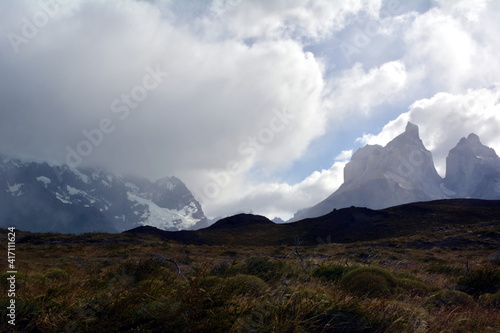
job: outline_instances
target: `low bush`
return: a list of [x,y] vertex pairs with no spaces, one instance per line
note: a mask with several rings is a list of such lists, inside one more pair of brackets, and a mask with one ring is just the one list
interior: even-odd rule
[[439,274],[453,276],[458,276],[464,273],[464,269],[462,268],[457,267],[443,264],[435,264],[426,268],[425,271],[432,274]]
[[42,284],[46,283],[47,279],[48,278],[44,275],[46,274],[38,273],[32,273],[27,276],[29,283]]
[[414,279],[406,278],[399,278],[401,279],[397,279],[397,283],[398,289],[407,292],[411,294],[415,294],[421,296],[425,296],[429,294],[431,290],[429,286],[422,282]]
[[234,265],[228,262],[223,262],[213,266],[210,272],[210,275],[223,276],[227,276],[236,274],[235,273],[233,267]]
[[266,258],[252,257],[247,259],[242,269],[242,273],[249,275],[254,275],[258,277],[267,282],[274,280],[279,280],[283,276],[285,264],[282,262],[276,261],[272,261]]
[[397,285],[397,279],[389,271],[376,267],[364,267],[362,268],[358,268],[350,272],[343,276],[340,282],[344,288],[353,293],[360,295],[364,295],[377,297],[378,296],[389,296]]
[[500,309],[500,291],[499,291],[494,294],[488,293],[484,294],[479,297],[479,302],[488,306],[495,307]]
[[498,268],[483,267],[476,270],[472,270],[469,274],[463,276],[458,279],[456,289],[463,291],[471,295],[475,296],[479,296],[486,293],[496,293],[500,288],[500,269]]
[[45,271],[44,275],[46,279],[53,281],[64,281],[68,280],[69,277],[68,273],[64,270],[59,268],[49,268],[49,269]]
[[428,304],[439,307],[444,306],[455,306],[459,305],[468,306],[475,304],[473,298],[469,295],[463,292],[456,290],[443,289],[437,293],[431,296],[428,300]]
[[228,278],[225,282],[225,289],[231,294],[239,295],[246,294],[250,294],[256,296],[263,295],[269,286],[263,280],[256,276],[243,274],[239,274],[235,276]]
[[358,332],[362,333],[377,332],[383,332],[386,325],[380,320],[375,317],[368,311],[357,304],[351,303],[332,306],[326,313],[319,315],[313,323],[313,329],[310,331],[327,332]]
[[330,265],[328,266],[324,266],[319,268],[314,271],[313,276],[319,278],[320,278],[326,281],[339,281],[346,274],[351,271],[355,269],[357,267],[352,267],[341,265]]

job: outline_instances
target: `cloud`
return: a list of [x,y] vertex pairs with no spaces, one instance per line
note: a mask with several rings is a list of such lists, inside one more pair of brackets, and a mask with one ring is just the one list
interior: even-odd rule
[[500,39],[498,34],[492,34],[492,30],[497,29],[499,24],[496,18],[500,12],[500,6],[492,2],[481,1],[477,2],[463,1],[453,2],[441,1],[438,6],[417,17],[404,32],[404,38],[406,45],[406,54],[403,59],[409,72],[410,81],[414,81],[415,87],[428,94],[443,91],[454,93],[463,93],[470,88],[481,88],[485,77],[498,77],[500,73],[500,66],[496,60],[498,52],[500,52]]
[[211,216],[224,216],[234,214],[241,211],[251,211],[254,213],[264,215],[271,218],[279,216],[285,219],[291,218],[296,211],[302,208],[311,206],[323,200],[340,187],[343,181],[343,169],[347,161],[336,161],[330,168],[314,172],[299,183],[291,185],[284,182],[250,182],[238,183],[239,179],[234,181],[217,196],[217,205],[207,205],[206,213]]
[[360,143],[385,145],[394,137],[403,132],[407,122],[410,121],[419,126],[421,138],[424,144],[433,154],[434,162],[439,173],[444,177],[446,166],[446,158],[450,149],[454,147],[462,137],[466,137],[471,133],[478,134],[483,144],[493,148],[496,152],[500,154],[500,144],[498,140],[498,133],[500,133],[500,84],[493,89],[484,89],[470,90],[464,94],[439,93],[428,99],[418,100],[411,105],[409,110],[384,126],[381,132],[375,135],[365,135],[359,139]]
[[[300,156],[311,140],[323,132],[323,114],[320,108],[320,97],[323,86],[321,67],[312,54],[304,52],[298,43],[287,39],[270,42],[264,41],[248,46],[238,40],[204,41],[164,18],[160,9],[146,2],[129,1],[113,3],[86,0],[72,15],[49,22],[34,39],[20,46],[20,53],[16,55],[3,39],[1,69],[9,79],[3,82],[1,98],[5,111],[1,115],[2,150],[9,152],[23,152],[36,156],[65,161],[68,146],[75,150],[80,142],[87,139],[82,131],[94,131],[103,119],[110,119],[115,127],[113,132],[105,136],[100,144],[92,147],[92,153],[84,158],[83,165],[102,164],[128,172],[143,173],[155,178],[167,174],[184,174],[204,168],[222,168],[232,159],[251,165],[258,163],[270,168],[289,163]],[[256,136],[267,126],[278,110],[293,114],[293,120],[261,150],[247,158],[238,152],[238,146],[250,136]],[[115,111],[115,100],[125,100],[148,75],[148,67],[168,74],[154,90],[148,91],[147,97],[129,110],[126,119],[121,119],[124,113]],[[25,17],[30,17],[34,8],[26,9]],[[20,140],[10,140],[14,137],[24,138]]]
[[[252,39],[256,40],[267,39],[273,40],[287,38],[312,41],[322,39],[329,36],[334,32],[340,30],[348,23],[351,16],[360,12],[365,12],[375,15],[382,1],[336,1],[320,0],[316,1],[284,0],[265,1],[259,0],[250,2],[240,0],[224,1],[213,1],[210,8],[212,15],[204,19],[203,31],[213,37],[230,36],[241,40],[246,39]],[[214,24],[214,18],[218,24]]]
[[[468,132],[474,132],[496,149],[498,83],[500,75],[499,3],[492,1],[417,2],[379,1],[264,1],[216,0],[209,2],[162,1],[81,1],[50,1],[52,7],[31,1],[1,2],[0,8],[0,61],[0,152],[65,162],[69,149],[90,151],[82,160],[82,165],[103,165],[114,170],[157,178],[175,174],[202,197],[209,193],[203,208],[212,216],[247,209],[272,215],[291,215],[294,211],[317,203],[336,189],[342,180],[342,169],[351,151],[361,143],[387,142],[402,131],[408,119],[418,124],[425,144],[432,150],[441,173],[446,151]],[[354,44],[364,33],[366,43],[348,60],[342,52],[341,43]],[[292,185],[284,181],[284,173],[304,180]],[[317,172],[314,163],[331,167]],[[309,150],[324,144],[322,153]],[[353,142],[363,131],[368,134]],[[353,128],[360,133],[345,133]]]
[[[54,15],[48,15],[46,9],[32,2],[16,3],[13,18],[1,22],[1,31],[25,38],[22,25],[35,24],[32,18],[42,12],[49,20],[38,27],[36,35],[13,47],[12,40],[2,38],[0,49],[0,70],[6,79],[0,83],[0,98],[2,105],[0,116],[0,151],[14,155],[25,155],[44,160],[73,161],[80,166],[101,165],[121,172],[145,175],[153,179],[170,175],[180,176],[191,188],[203,188],[206,183],[213,180],[211,175],[227,171],[228,164],[237,163],[240,169],[231,178],[231,187],[247,184],[255,173],[269,174],[287,167],[301,156],[311,141],[324,133],[326,122],[321,100],[324,83],[322,66],[312,53],[304,51],[300,39],[294,40],[291,33],[280,39],[270,40],[266,37],[249,45],[239,38],[204,38],[173,18],[172,7],[166,4],[132,1],[109,2],[93,1],[75,2],[74,10],[65,13],[62,5],[53,5]],[[302,37],[310,33],[313,39],[340,23],[321,20],[321,27],[314,19],[324,14],[319,6],[334,8],[325,1],[302,9],[297,3],[289,11],[281,12],[282,4],[273,9],[281,22],[297,22]],[[268,2],[255,5],[256,12],[262,14]],[[248,3],[234,9],[243,15]],[[277,34],[270,29],[259,33],[268,36]],[[345,4],[336,11],[350,11]],[[210,22],[215,27],[221,18]],[[245,24],[241,23],[241,31],[247,31]],[[217,199],[206,204],[218,205]],[[262,20],[272,20],[270,13]],[[353,2],[353,10],[361,6]]]
[[382,64],[379,68],[373,68],[368,71],[364,70],[362,64],[357,63],[351,68],[345,71],[338,77],[332,78],[330,84],[328,96],[325,101],[325,105],[330,111],[330,116],[334,118],[349,116],[350,117],[357,113],[365,114],[369,114],[374,107],[387,102],[397,97],[398,93],[405,87],[406,79],[406,71],[404,63],[397,61]]
[[335,157],[335,160],[338,161],[343,161],[350,160],[351,156],[352,158],[353,151],[351,150],[345,150],[343,151]]

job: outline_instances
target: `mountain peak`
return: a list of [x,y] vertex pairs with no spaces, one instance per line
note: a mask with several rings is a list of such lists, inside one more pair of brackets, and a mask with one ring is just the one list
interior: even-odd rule
[[500,183],[498,180],[500,177],[500,159],[494,149],[482,144],[479,137],[472,132],[467,138],[463,137],[455,147],[449,151],[446,161],[446,169],[445,186],[449,189],[456,193],[456,197],[470,197],[482,199],[496,199],[500,197]]
[[410,122],[408,122],[406,128],[405,127],[405,132],[400,135],[401,136],[405,137],[408,141],[422,141],[420,140],[419,131],[419,127],[416,125]]
[[419,136],[419,127],[408,121],[405,131],[397,136],[384,147],[376,145],[372,146],[368,145],[356,151],[344,168],[344,182],[339,189],[323,201],[312,207],[301,211],[294,215],[291,221],[295,221],[302,218],[320,216],[329,212],[334,208],[342,208],[351,206],[366,207],[373,209],[383,208],[410,202],[444,198],[444,194],[440,186],[442,179],[435,169],[431,152],[427,150]]
[[408,122],[405,131],[405,133],[407,133],[414,136],[419,137],[419,130],[418,126],[410,122]]
[[463,146],[461,145],[472,146],[482,146],[479,136],[474,133],[470,133],[467,138],[463,137],[461,139],[458,144],[458,145]]
[[455,152],[459,150],[470,152],[468,153],[477,157],[488,158],[498,158],[494,149],[484,145],[481,143],[479,136],[474,133],[470,133],[467,138],[462,137],[456,147],[451,150]]
[[467,136],[467,140],[472,141],[479,142],[480,144],[480,140],[479,136],[474,133],[470,133],[468,137]]
[[386,147],[390,148],[401,147],[407,145],[412,145],[423,146],[422,142],[419,135],[419,130],[418,126],[410,122],[408,122],[404,132],[397,136],[392,141],[388,143]]

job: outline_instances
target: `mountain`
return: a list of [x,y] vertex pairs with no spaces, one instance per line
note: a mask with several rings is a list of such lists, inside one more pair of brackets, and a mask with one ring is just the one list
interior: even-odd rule
[[201,207],[182,181],[175,177],[168,177],[152,182],[144,178],[116,175],[106,170],[98,168],[72,168],[66,165],[52,165],[47,163],[0,157],[0,228],[14,226],[22,230],[41,232],[79,233],[96,231],[119,232],[143,225],[153,226],[163,230],[177,230],[204,227],[208,225]]
[[[500,212],[500,200],[456,199],[445,199],[433,201],[413,203],[378,210],[356,207],[352,207],[334,210],[323,216],[289,223],[277,224],[264,217],[248,214],[240,214],[223,219],[206,229],[172,232],[164,231],[151,227],[138,227],[125,233],[155,235],[164,240],[180,242],[186,244],[262,246],[285,245],[305,245],[309,246],[328,243],[347,243],[387,239],[393,237],[422,235],[428,233],[432,234],[437,231],[461,229],[458,226],[481,225],[489,231],[479,238],[486,244],[490,240],[496,244],[500,241],[500,235],[495,231],[498,227]],[[435,245],[422,242],[407,245],[408,247],[431,248],[435,246],[456,247],[460,248],[464,242],[470,241],[472,236],[465,228],[464,238],[442,238]]]
[[243,213],[224,218],[218,221],[206,229],[219,229],[234,228],[238,228],[238,229],[250,226],[261,226],[266,227],[264,226],[274,225],[275,223],[263,216]]
[[322,216],[335,209],[353,206],[377,209],[413,202],[445,198],[445,194],[441,186],[443,180],[438,174],[434,166],[431,152],[426,149],[419,136],[419,130],[417,126],[409,122],[404,132],[395,138],[384,147],[377,145],[368,145],[356,151],[344,168],[344,182],[339,189],[327,198],[313,207],[297,212],[290,221],[297,221],[305,218]]
[[446,160],[446,175],[444,180],[444,184],[448,190],[453,191],[449,194],[455,197],[487,199],[500,199],[500,159],[493,149],[483,145],[477,135],[472,133],[466,138],[462,138],[457,145],[457,146],[450,150]]

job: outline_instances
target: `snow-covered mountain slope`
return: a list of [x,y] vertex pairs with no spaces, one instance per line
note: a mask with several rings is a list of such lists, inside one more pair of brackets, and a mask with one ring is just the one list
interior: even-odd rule
[[165,230],[193,229],[206,226],[207,221],[200,205],[182,182],[177,177],[168,177],[152,182],[143,178],[116,175],[106,170],[94,168],[76,169],[65,165],[49,164],[44,162],[26,161],[1,157],[0,162],[0,227],[16,226],[20,229],[35,231],[71,232],[77,233],[95,231],[119,232],[143,225],[150,225]]
[[446,174],[444,183],[447,189],[453,192],[449,193],[454,197],[487,199],[500,199],[500,159],[493,149],[482,144],[478,136],[472,133],[466,138],[462,138],[457,145],[450,151],[446,161]]
[[443,181],[435,169],[431,152],[427,150],[420,139],[418,127],[412,123],[408,123],[405,132],[396,137],[384,147],[377,145],[368,145],[355,152],[350,161],[344,168],[344,183],[339,189],[323,201],[313,207],[297,212],[290,221],[295,221],[305,218],[324,215],[335,209],[353,206],[379,209],[406,203],[444,198],[445,194],[441,185]]

